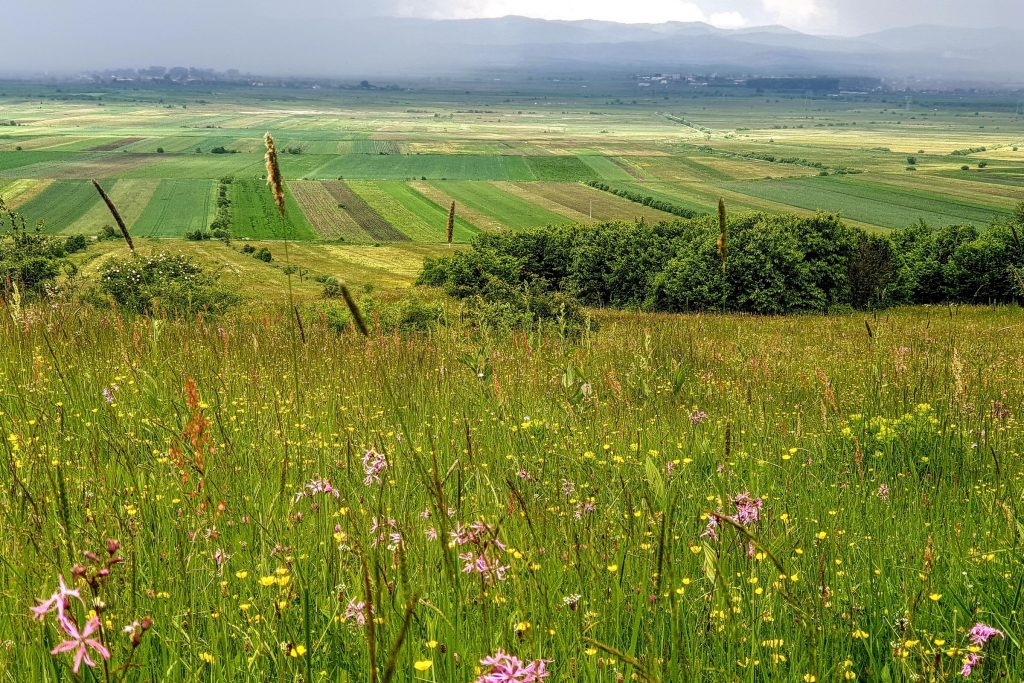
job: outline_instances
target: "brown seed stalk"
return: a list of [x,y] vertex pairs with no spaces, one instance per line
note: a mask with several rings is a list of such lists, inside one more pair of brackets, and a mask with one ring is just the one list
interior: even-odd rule
[[267,183],[270,187],[281,215],[285,216],[285,202],[283,180],[279,166],[275,143],[271,133],[267,132],[264,137],[265,146],[266,146],[265,162],[267,174]]
[[124,238],[131,252],[135,252],[133,241],[130,235],[127,227],[124,221],[116,207],[110,198],[96,180],[92,180],[93,185],[107,206],[119,227]]

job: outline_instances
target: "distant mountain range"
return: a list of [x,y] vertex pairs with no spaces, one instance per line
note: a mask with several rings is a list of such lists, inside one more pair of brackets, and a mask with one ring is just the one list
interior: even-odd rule
[[[894,78],[917,77],[1024,83],[1024,30],[1015,28],[967,29],[922,25],[854,37],[808,35],[778,25],[728,30],[701,23],[626,24],[598,21],[551,21],[512,16],[503,18],[462,20],[380,19],[367,21],[359,27],[359,43],[368,47],[379,72],[444,72],[515,67],[532,69],[706,71],[768,75],[862,75]],[[409,60],[409,48],[415,48],[416,58]]]

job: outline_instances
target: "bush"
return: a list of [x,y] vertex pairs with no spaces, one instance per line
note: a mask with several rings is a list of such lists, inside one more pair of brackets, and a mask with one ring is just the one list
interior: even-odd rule
[[261,247],[252,254],[254,258],[263,262],[268,263],[272,262],[273,258],[271,251],[266,247]]
[[187,231],[184,236],[187,240],[194,241],[205,241],[211,239],[211,233],[201,229],[197,229],[193,231]]
[[86,250],[88,244],[87,239],[84,235],[70,235],[65,239],[64,246],[64,251],[69,254],[76,253]]
[[465,316],[471,324],[483,328],[500,331],[543,328],[555,328],[564,336],[576,338],[593,326],[579,301],[564,293],[547,290],[539,283],[519,287],[495,281],[484,291],[467,299],[465,303]]
[[201,312],[216,314],[224,311],[239,301],[238,295],[228,290],[194,261],[183,255],[162,253],[149,257],[133,256],[112,259],[103,265],[100,274],[99,292],[114,302],[122,309],[136,314],[149,315],[162,311],[175,315],[189,315]]
[[26,300],[44,298],[55,291],[55,282],[62,273],[74,274],[76,269],[66,258],[65,240],[44,234],[38,229],[29,229],[20,214],[7,209],[0,197],[0,292],[5,298],[11,295],[10,289],[16,286],[19,296]]

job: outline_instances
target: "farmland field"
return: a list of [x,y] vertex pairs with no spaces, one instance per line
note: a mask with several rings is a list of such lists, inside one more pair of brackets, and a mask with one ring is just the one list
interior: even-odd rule
[[[936,226],[965,222],[981,227],[1007,216],[1018,199],[1024,171],[1024,117],[995,98],[966,103],[942,97],[895,109],[882,95],[852,95],[834,99],[757,98],[750,93],[712,93],[683,90],[666,98],[567,94],[552,86],[543,106],[532,96],[469,86],[458,94],[414,89],[388,94],[243,88],[227,95],[162,92],[159,101],[115,89],[106,92],[103,108],[66,92],[19,97],[17,87],[0,100],[0,117],[18,124],[0,136],[0,195],[47,218],[47,231],[87,233],[101,219],[83,190],[71,194],[75,207],[41,210],[78,181],[98,179],[115,188],[147,188],[131,199],[135,227],[147,236],[177,237],[207,226],[215,214],[205,189],[227,175],[239,179],[244,191],[230,209],[240,238],[281,239],[286,231],[256,226],[269,209],[255,192],[263,173],[261,134],[268,129],[277,136],[284,178],[297,184],[288,208],[295,240],[367,242],[443,241],[448,202],[460,205],[456,241],[465,241],[481,230],[520,229],[570,221],[667,218],[667,214],[583,185],[593,180],[692,211],[709,213],[723,196],[733,210],[837,211],[855,225],[881,231],[922,220]],[[625,84],[593,83],[622,95]],[[34,205],[35,192],[50,197]]]
[[144,210],[132,227],[133,231],[145,236],[178,237],[191,230],[204,229],[210,222],[213,203],[214,182],[199,180],[160,180]]

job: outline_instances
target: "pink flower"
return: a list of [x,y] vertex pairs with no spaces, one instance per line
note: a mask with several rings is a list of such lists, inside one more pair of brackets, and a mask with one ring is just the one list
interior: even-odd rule
[[547,661],[539,659],[526,663],[500,650],[493,655],[480,660],[481,665],[489,667],[489,671],[477,678],[475,683],[537,683],[548,677],[551,673],[546,670]]
[[389,464],[385,456],[374,449],[370,449],[363,457],[363,463],[365,476],[364,481],[364,485],[369,486],[374,483],[381,483],[380,473],[388,468]]
[[979,665],[982,659],[982,655],[975,653],[968,653],[964,659],[962,668],[960,673],[965,678],[970,676],[973,669]]
[[105,660],[110,659],[110,653],[101,642],[90,636],[100,628],[100,621],[98,617],[93,617],[86,622],[84,629],[79,631],[75,623],[70,619],[65,617],[60,620],[61,627],[70,638],[59,644],[51,651],[52,655],[68,652],[74,652],[73,672],[77,674],[83,661],[88,666],[92,668],[97,665],[90,659],[88,652],[89,648],[93,649]]
[[342,622],[348,622],[351,618],[357,626],[365,626],[367,616],[373,612],[372,606],[368,606],[365,601],[358,601],[353,597],[349,602],[342,618]]
[[320,478],[314,478],[308,483],[296,495],[294,500],[297,502],[304,498],[311,498],[319,494],[327,495],[331,495],[336,498],[340,497],[339,491],[335,489],[329,480]]
[[990,626],[981,622],[977,622],[968,632],[969,637],[972,645],[980,647],[984,646],[988,640],[997,635],[1003,639],[1004,633],[1000,630]]
[[733,519],[742,526],[747,526],[758,521],[759,515],[763,502],[761,498],[754,499],[747,493],[740,493],[733,499],[733,503],[737,509],[736,513]]
[[73,597],[82,602],[78,589],[69,590],[61,574],[58,578],[59,582],[59,586],[51,596],[47,600],[37,599],[39,604],[31,608],[34,620],[43,621],[48,613],[52,611],[56,612],[58,620],[63,620],[65,617],[65,611],[69,605],[69,598]]

